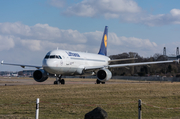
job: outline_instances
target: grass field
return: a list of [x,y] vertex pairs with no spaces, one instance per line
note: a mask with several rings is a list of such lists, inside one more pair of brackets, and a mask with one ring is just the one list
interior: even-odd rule
[[[115,84],[102,84],[98,85],[92,84],[79,84],[57,85],[37,85],[15,86],[0,86],[1,97],[0,100],[0,118],[10,118],[14,119],[23,118],[28,119],[35,118],[35,113],[36,99],[40,97],[40,119],[53,119],[57,118],[62,119],[83,119],[85,114],[98,106],[104,109],[108,114],[108,119],[120,119],[125,118],[129,119],[134,118],[138,119],[138,99],[141,99],[143,103],[142,108],[142,118],[158,118],[160,119],[165,118],[169,118],[176,119],[180,118],[180,83],[173,83],[165,82],[161,83],[157,82],[149,83],[135,83],[133,80],[131,84],[129,81],[120,81],[123,83]],[[85,81],[94,81],[94,79],[89,79]],[[118,80],[110,80],[115,82]]]

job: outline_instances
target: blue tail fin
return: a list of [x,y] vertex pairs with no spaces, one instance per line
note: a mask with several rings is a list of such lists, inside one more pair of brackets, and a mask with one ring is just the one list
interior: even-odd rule
[[104,55],[107,56],[107,45],[108,31],[108,26],[105,26],[104,32],[102,40],[100,49],[98,54]]

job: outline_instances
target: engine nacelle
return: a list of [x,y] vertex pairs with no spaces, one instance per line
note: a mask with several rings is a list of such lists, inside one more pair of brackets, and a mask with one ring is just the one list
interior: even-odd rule
[[42,82],[48,79],[48,76],[46,71],[42,69],[41,69],[34,71],[33,76],[34,80],[38,82]]
[[99,81],[104,82],[109,80],[110,78],[111,80],[112,74],[108,69],[100,69],[97,73],[97,77]]

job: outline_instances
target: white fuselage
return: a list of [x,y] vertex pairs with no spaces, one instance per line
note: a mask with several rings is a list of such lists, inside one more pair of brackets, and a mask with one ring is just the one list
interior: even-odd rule
[[48,52],[43,60],[43,62],[42,66],[45,71],[49,73],[61,75],[83,75],[84,72],[83,71],[84,68],[96,66],[108,66],[108,62],[110,59],[109,57],[102,55],[89,53],[81,52],[72,51],[62,50],[55,50]]

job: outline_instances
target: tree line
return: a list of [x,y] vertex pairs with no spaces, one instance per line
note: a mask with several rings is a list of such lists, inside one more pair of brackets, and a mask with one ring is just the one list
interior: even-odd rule
[[[155,75],[171,77],[173,76],[174,77],[176,76],[177,78],[180,74],[180,65],[179,65],[176,63],[165,63],[161,64],[156,64],[148,65],[138,66],[126,67],[114,68],[110,69],[114,77],[115,76],[150,76]],[[132,58],[136,58],[138,59],[123,61],[113,62],[110,64],[121,64],[130,63],[147,62],[160,61],[164,61],[168,59],[168,57],[157,53],[150,57],[145,58],[141,56],[137,53],[133,52],[128,52],[130,53],[125,53],[114,55],[108,56],[112,59],[117,59]]]

